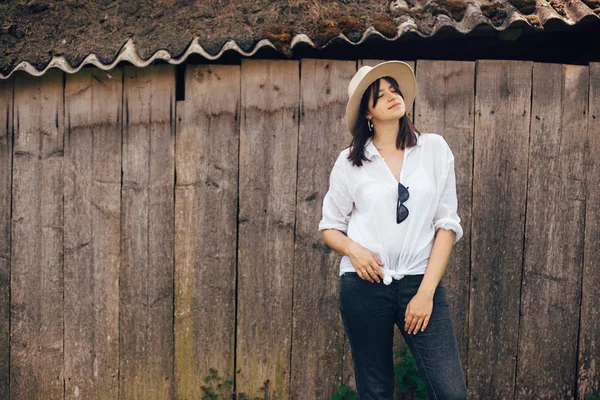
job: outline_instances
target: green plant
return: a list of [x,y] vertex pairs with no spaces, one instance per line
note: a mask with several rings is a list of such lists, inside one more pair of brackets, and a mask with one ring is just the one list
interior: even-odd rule
[[205,386],[203,385],[200,387],[202,391],[202,400],[222,400],[226,399],[228,395],[230,396],[231,391],[233,383],[231,380],[222,381],[222,377],[218,376],[218,371],[213,368],[209,368],[209,374],[204,378],[204,382],[211,386]]
[[416,363],[407,345],[405,345],[396,352],[396,358],[399,362],[395,365],[394,370],[395,378],[397,383],[398,391],[401,393],[413,393],[413,400],[427,400],[428,398],[425,386],[419,376]]
[[344,384],[342,384],[342,385],[338,387],[331,400],[358,400],[358,397],[357,393],[348,386]]
[[584,399],[587,400],[600,400],[600,398],[599,398],[594,395],[589,395]]
[[[397,392],[411,394],[413,400],[427,400],[428,398],[425,386],[419,376],[416,363],[407,345],[406,344],[396,352],[396,362],[394,368],[394,373]],[[331,400],[347,400],[345,399],[359,400],[357,393],[348,386],[343,384],[338,387]],[[600,399],[585,399],[588,400],[600,400]]]
[[[201,385],[202,395],[201,400],[235,400],[237,397],[237,400],[262,400],[257,397],[251,398],[244,393],[238,393],[236,397],[233,393],[233,381],[229,380],[224,380],[218,375],[218,371],[213,368],[209,368],[209,374],[204,379],[204,381],[208,386]],[[264,388],[260,389],[264,391]]]
[[[238,400],[249,400],[251,399],[248,396],[243,393],[238,393]],[[250,400],[261,400],[257,397],[256,397]]]

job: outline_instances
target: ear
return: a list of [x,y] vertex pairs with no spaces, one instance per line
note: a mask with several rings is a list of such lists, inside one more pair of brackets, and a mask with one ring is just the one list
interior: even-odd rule
[[371,115],[370,112],[366,112],[365,117],[365,118],[370,119],[373,117]]

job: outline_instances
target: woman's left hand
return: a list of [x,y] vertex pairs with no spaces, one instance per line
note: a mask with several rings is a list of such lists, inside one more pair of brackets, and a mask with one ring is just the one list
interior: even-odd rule
[[404,328],[408,334],[412,333],[414,334],[420,330],[424,331],[428,324],[433,308],[433,297],[418,292],[409,302],[405,314],[405,326]]

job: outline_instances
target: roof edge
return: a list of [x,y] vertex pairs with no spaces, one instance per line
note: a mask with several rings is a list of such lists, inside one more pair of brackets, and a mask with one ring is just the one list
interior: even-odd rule
[[[226,42],[217,54],[211,54],[199,44],[199,37],[195,36],[183,54],[179,57],[173,57],[168,50],[162,49],[157,51],[147,59],[140,58],[132,38],[129,38],[121,48],[112,62],[104,65],[95,54],[91,53],[76,67],[71,66],[64,56],[54,56],[45,68],[39,70],[27,61],[22,61],[6,75],[0,73],[0,79],[8,79],[17,71],[24,71],[33,76],[43,76],[50,68],[57,68],[72,75],[87,65],[92,65],[105,71],[113,69],[120,62],[127,61],[138,67],[145,67],[157,60],[161,60],[176,65],[183,63],[191,54],[198,54],[209,60],[217,60],[226,52],[232,50],[246,57],[251,57],[264,47],[269,47],[279,52],[276,45],[268,39],[260,39],[251,51],[245,51],[232,39]],[[334,41],[342,41],[354,46],[360,45],[374,37],[390,42],[395,41],[407,33],[414,33],[423,38],[430,38],[443,29],[452,29],[465,35],[470,32],[448,18],[440,17],[429,35],[419,31],[414,20],[408,19],[398,25],[396,34],[393,38],[387,37],[372,26],[367,28],[358,41],[352,41],[342,33],[334,37],[318,49],[324,49]],[[476,26],[487,25],[494,30],[499,33],[514,26],[515,28],[529,26],[535,30],[543,30],[543,27],[531,24],[529,20],[518,13],[513,13],[510,19],[501,26],[494,26],[484,15],[474,17],[477,21],[471,21],[471,27]],[[316,49],[317,47],[307,34],[297,34],[291,39],[290,46],[291,50],[300,44],[307,44]],[[559,18],[551,18],[545,21],[546,23],[558,19],[567,25],[576,25],[584,21],[590,21],[587,14],[577,22],[570,24]],[[599,17],[594,15],[595,20]]]

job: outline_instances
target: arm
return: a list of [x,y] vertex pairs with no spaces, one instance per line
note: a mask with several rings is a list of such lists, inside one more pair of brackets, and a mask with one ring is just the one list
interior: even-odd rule
[[456,235],[455,231],[444,229],[439,229],[437,233],[425,273],[419,288],[418,292],[432,299],[436,289],[447,267]]
[[446,180],[444,186],[444,190],[434,217],[433,224],[436,231],[436,236],[423,280],[419,288],[419,292],[432,298],[449,262],[450,257],[453,245],[463,236],[463,232],[460,222],[461,220],[457,213],[457,209],[458,205],[456,191],[456,181],[454,167],[454,160],[451,156],[447,171]]
[[415,333],[419,331],[424,331],[428,324],[433,308],[433,299],[435,291],[447,267],[453,245],[462,237],[463,232],[457,212],[457,199],[453,157],[451,155],[446,171],[447,171],[444,185],[444,189],[433,220],[433,224],[436,234],[427,267],[422,281],[416,294],[408,304],[405,315],[405,330],[409,333]]
[[349,255],[349,248],[354,241],[349,238],[342,232],[336,229],[325,229],[321,231],[322,238],[325,244],[336,252],[341,255]]
[[319,230],[326,245],[341,255],[348,255],[348,247],[353,241],[345,234],[348,228],[348,224],[353,206],[353,201],[347,185],[346,175],[343,168],[343,164],[342,155],[340,155],[334,164],[329,179],[329,189],[324,197],[322,209],[322,218],[319,223]]

